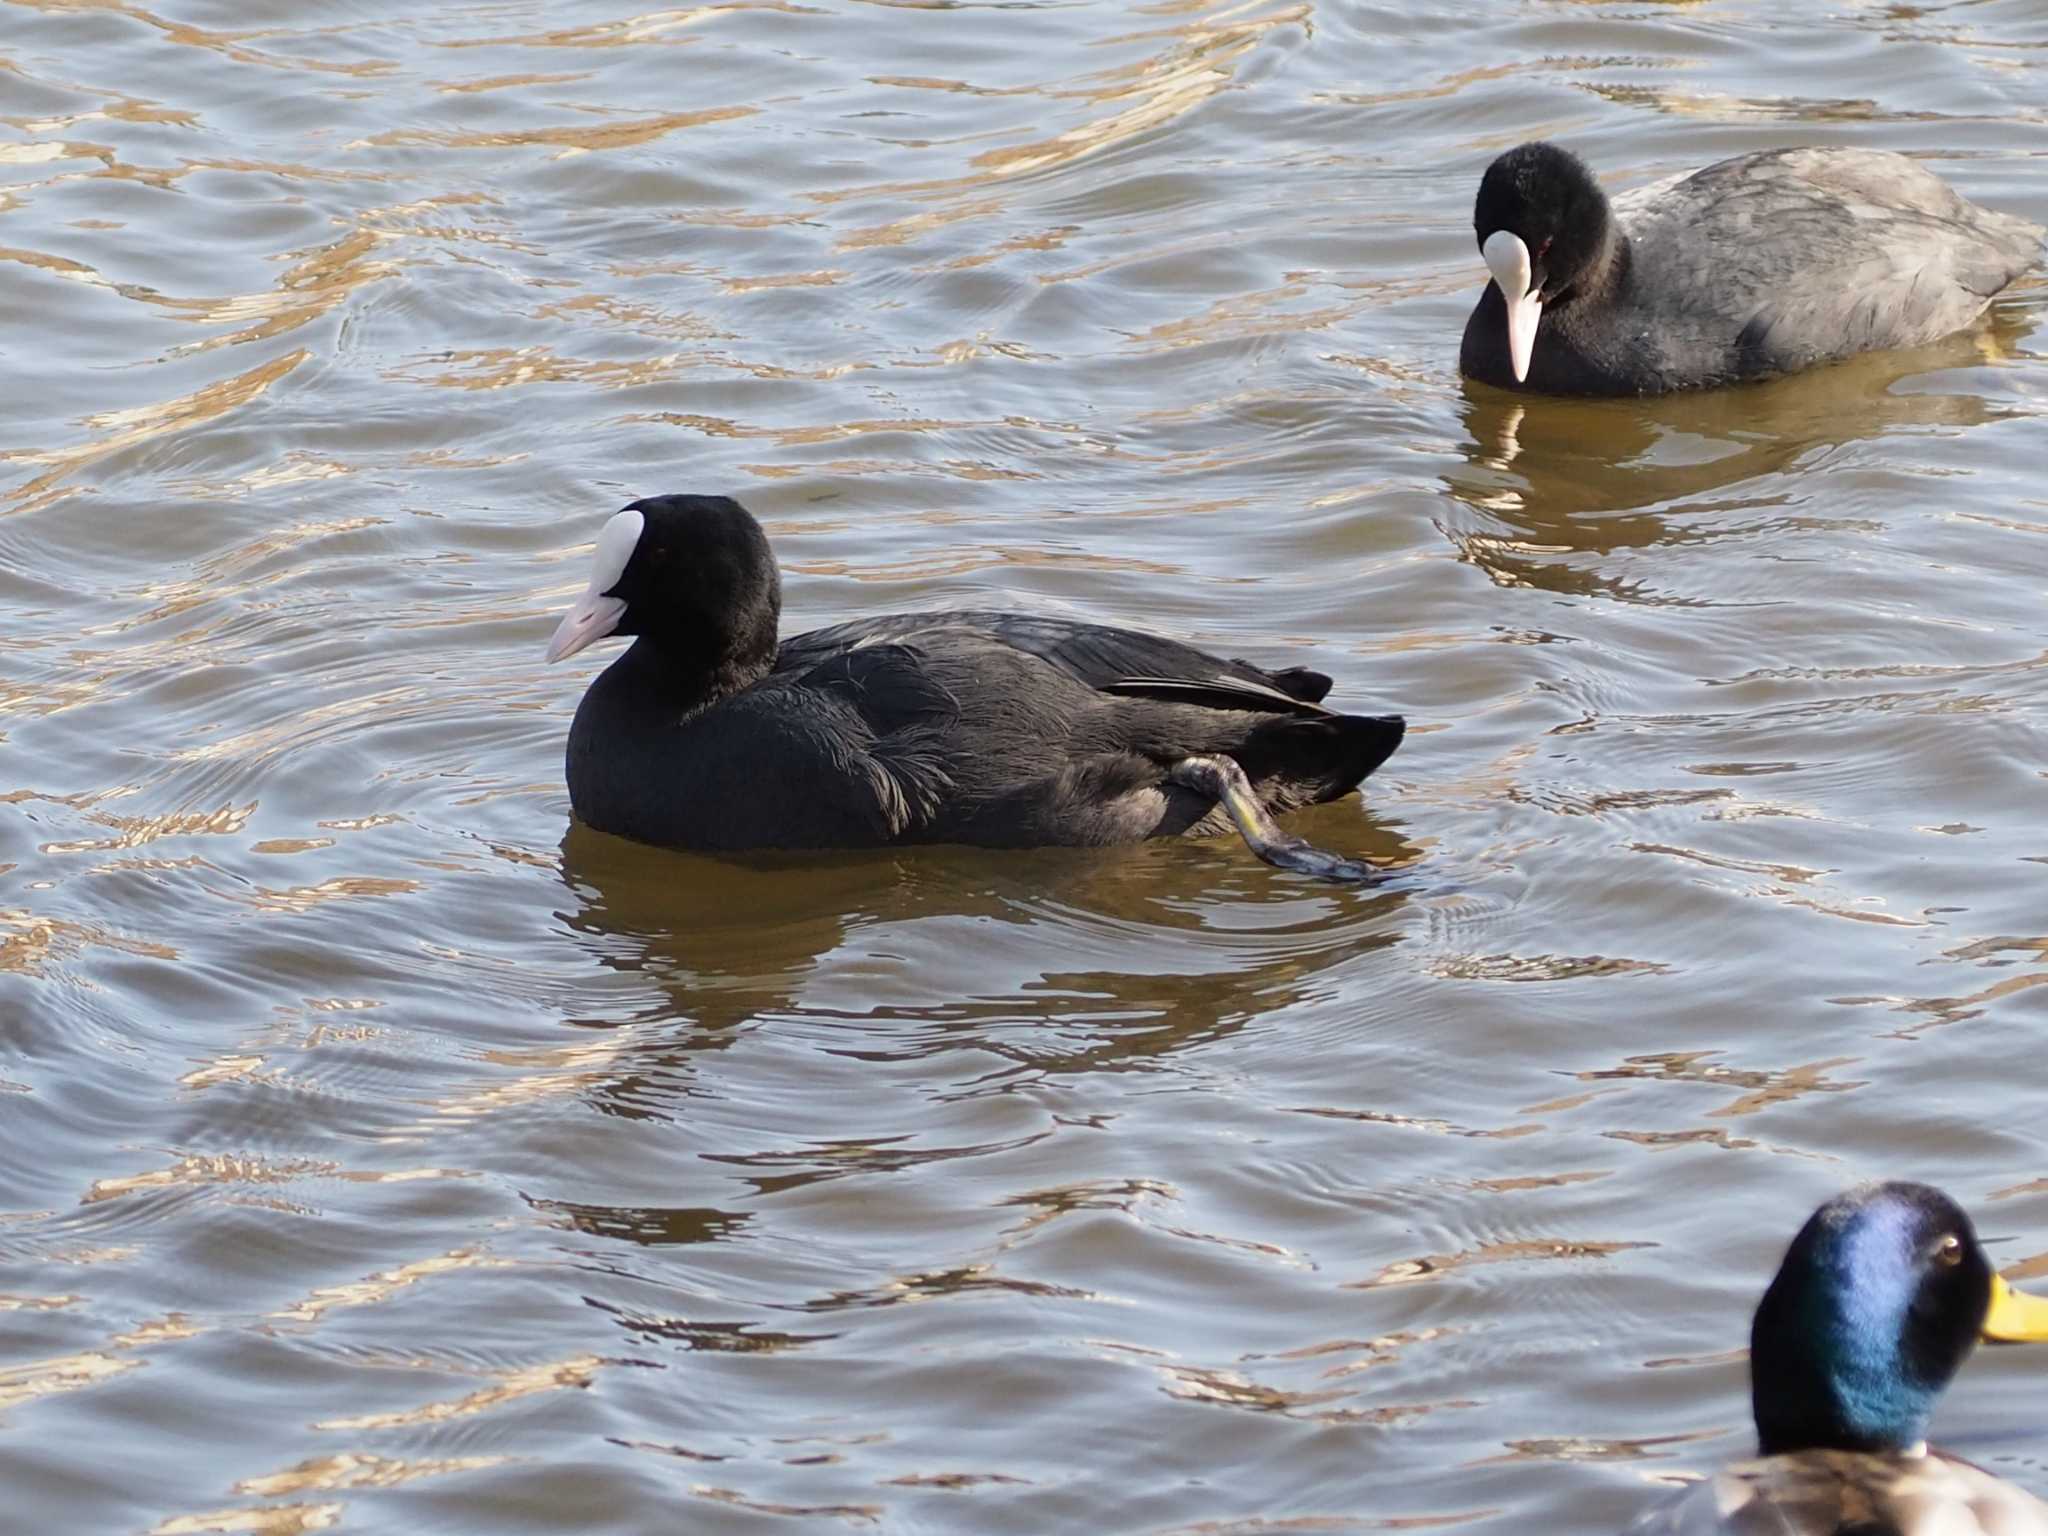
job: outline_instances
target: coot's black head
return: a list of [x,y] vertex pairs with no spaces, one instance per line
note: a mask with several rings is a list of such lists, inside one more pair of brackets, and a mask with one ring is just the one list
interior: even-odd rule
[[746,674],[764,671],[775,654],[780,602],[779,575],[766,536],[754,518],[733,499],[712,496],[670,495],[638,500],[614,515],[599,532],[587,589],[556,630],[548,648],[548,661],[560,660],[609,635],[646,637],[675,666]]
[[1515,147],[1496,158],[1484,174],[1474,209],[1475,234],[1483,252],[1492,236],[1503,231],[1523,242],[1529,256],[1529,291],[1543,293],[1546,303],[1556,303],[1602,257],[1611,221],[1608,200],[1587,166],[1574,154],[1552,143],[1537,141]]
[[1876,1452],[1905,1450],[1923,1441],[1936,1400],[1979,1339],[2048,1339],[2048,1301],[2015,1291],[1995,1274],[1965,1213],[1941,1191],[1920,1183],[1890,1182],[1853,1189],[1820,1207],[1794,1239],[1755,1316],[1751,1345],[1752,1397],[1762,1452],[1770,1454],[1816,1448]]
[[1484,174],[1474,208],[1475,232],[1482,254],[1506,305],[1509,355],[1516,380],[1525,380],[1542,311],[1566,302],[1600,270],[1610,248],[1611,216],[1607,199],[1583,161],[1560,147],[1541,141],[1524,144],[1497,156]]

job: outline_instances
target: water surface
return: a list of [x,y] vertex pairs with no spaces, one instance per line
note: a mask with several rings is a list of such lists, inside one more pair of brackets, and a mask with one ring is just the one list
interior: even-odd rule
[[[1671,1479],[1746,1448],[1746,1317],[1787,1236],[1817,1200],[1870,1175],[1936,1179],[1976,1210],[1999,1262],[2048,1272],[2048,1137],[2041,1131],[2048,590],[2042,289],[2020,291],[1976,334],[1739,393],[1642,403],[1517,402],[1456,380],[1456,338],[1480,281],[1468,199],[1491,155],[1537,133],[1568,139],[1620,187],[1770,144],[1849,143],[1913,152],[1987,204],[2048,220],[2048,23],[2032,0],[1949,3],[961,4],[781,0],[644,11],[603,3],[327,8],[6,0],[0,13],[0,1219],[0,1473],[19,1529],[148,1533],[961,1531],[1612,1530]],[[1343,704],[1408,714],[1410,740],[1357,800],[1296,819],[1318,843],[1407,867],[1395,888],[1333,890],[1265,869],[1234,845],[713,860],[650,852],[569,827],[559,752],[595,653],[550,671],[540,653],[607,513],[668,489],[738,493],[776,539],[793,627],[908,607],[1005,605],[1164,629],[1235,654],[1332,672]],[[2009,1350],[1975,1361],[1941,1413],[1947,1442],[2048,1495],[2041,1359]]]

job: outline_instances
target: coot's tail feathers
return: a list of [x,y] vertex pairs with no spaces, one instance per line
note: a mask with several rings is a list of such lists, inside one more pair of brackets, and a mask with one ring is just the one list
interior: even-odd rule
[[1401,744],[1405,737],[1406,727],[1405,717],[1398,715],[1378,716],[1347,716],[1339,717],[1361,749],[1357,768],[1358,778],[1362,780],[1387,760]]
[[1957,279],[1966,289],[1988,300],[1996,296],[2039,263],[2048,231],[2021,217],[1991,210],[1976,209],[1979,229],[1985,240],[1977,249],[1958,253],[1955,264]]
[[1405,720],[1398,715],[1360,716],[1322,714],[1314,717],[1281,719],[1261,725],[1232,753],[1269,806],[1280,809],[1338,798],[1354,789],[1393,754],[1405,736]]
[[[1303,702],[1320,704],[1333,688],[1333,679],[1328,675],[1303,667],[1291,667],[1267,673],[1274,685],[1287,694]],[[1238,660],[1237,665],[1249,668],[1250,664]]]

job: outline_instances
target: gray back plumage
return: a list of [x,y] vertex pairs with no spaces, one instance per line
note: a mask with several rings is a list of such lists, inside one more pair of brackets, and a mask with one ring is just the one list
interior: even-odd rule
[[1633,190],[1613,199],[1614,214],[1631,245],[1626,313],[1675,371],[1708,363],[1703,354],[1720,353],[1738,375],[1787,371],[1872,348],[1922,345],[1970,324],[1988,302],[2037,261],[2044,231],[2028,221],[1973,205],[1916,162],[1894,153],[1847,148],[1773,150],[1719,162],[1691,175]]

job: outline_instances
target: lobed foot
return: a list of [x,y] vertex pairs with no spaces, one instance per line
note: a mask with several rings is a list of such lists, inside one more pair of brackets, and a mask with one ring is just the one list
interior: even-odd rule
[[1268,864],[1313,878],[1342,883],[1374,883],[1384,878],[1384,872],[1370,863],[1333,854],[1283,831],[1260,803],[1240,764],[1228,757],[1200,756],[1183,759],[1174,765],[1169,776],[1174,783],[1212,797],[1226,808],[1251,851]]

